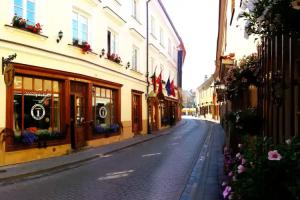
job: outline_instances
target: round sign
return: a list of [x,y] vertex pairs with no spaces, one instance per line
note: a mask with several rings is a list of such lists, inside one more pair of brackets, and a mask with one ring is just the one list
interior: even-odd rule
[[106,107],[102,106],[99,110],[99,116],[102,118],[106,118],[107,114],[107,110]]
[[36,120],[40,120],[44,118],[45,114],[45,109],[43,105],[39,104],[34,104],[36,105],[32,106],[31,110],[31,114],[32,118],[34,118]]

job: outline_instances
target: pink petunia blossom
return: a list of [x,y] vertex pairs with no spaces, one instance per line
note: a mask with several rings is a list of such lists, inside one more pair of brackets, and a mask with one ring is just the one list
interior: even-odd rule
[[300,0],[294,0],[296,1],[292,1],[291,4],[293,9],[300,10]]
[[269,151],[268,154],[268,159],[271,160],[277,160],[278,161],[282,159],[282,157],[278,152],[277,150],[272,150],[274,151]]
[[238,173],[242,173],[246,171],[246,169],[243,165],[239,165],[238,168]]
[[232,171],[228,173],[228,176],[231,177],[233,176],[233,172]]
[[246,161],[247,163],[246,159],[242,158],[242,160],[241,164],[244,165],[245,165]]
[[230,195],[231,189],[231,187],[230,186],[226,186],[223,192],[223,197],[226,198]]
[[239,143],[238,146],[238,148],[241,148],[242,146],[243,145]]

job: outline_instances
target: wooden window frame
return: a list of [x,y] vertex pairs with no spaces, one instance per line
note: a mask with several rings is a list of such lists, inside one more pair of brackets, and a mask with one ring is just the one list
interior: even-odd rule
[[[122,125],[120,115],[121,117],[121,113],[120,111],[121,107],[120,102],[121,104],[120,95],[120,87],[119,89],[107,87],[108,86],[103,86],[100,84],[94,84],[92,85],[91,102],[91,108],[90,113],[92,113],[92,117],[91,121],[93,121],[93,126],[95,126],[95,114],[93,111],[93,103],[96,103],[95,102],[95,99],[94,100],[94,102],[93,102],[93,98],[95,97],[96,98],[107,98],[106,95],[106,91],[105,93],[105,97],[102,96],[101,93],[102,89],[107,89],[112,91],[110,93],[112,98],[113,94],[113,92],[115,93],[114,106],[114,112],[115,119],[114,123],[118,123],[120,126],[119,132],[111,133],[105,134],[107,133],[101,134],[94,134],[94,130],[92,130],[88,136],[88,139],[97,139],[105,137],[109,137],[119,135],[121,134]],[[94,90],[93,88],[100,88],[100,96],[99,96],[93,96],[96,91],[94,93],[93,89]],[[110,98],[108,99],[113,99],[111,98]]]

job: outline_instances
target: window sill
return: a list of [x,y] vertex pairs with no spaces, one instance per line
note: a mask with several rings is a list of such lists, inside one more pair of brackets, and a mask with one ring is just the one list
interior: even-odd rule
[[150,33],[152,37],[156,40],[157,40],[157,37],[152,33]]
[[60,139],[46,140],[46,146],[42,146],[44,145],[39,146],[38,142],[33,143],[32,145],[28,145],[21,143],[19,143],[7,144],[6,149],[7,152],[22,150],[31,149],[35,148],[42,149],[47,147],[51,147],[61,145],[68,144],[66,138],[62,138],[64,139]]
[[93,132],[92,135],[91,139],[90,137],[91,140],[105,138],[111,137],[113,136],[117,136],[121,134],[121,133],[119,130],[118,132],[110,133],[97,133]]
[[24,28],[20,28],[6,24],[3,26],[7,27],[17,30],[24,32],[31,33],[29,34],[40,36],[46,38],[48,38],[48,36],[38,33],[34,33]]
[[142,25],[142,24],[137,17],[136,17],[132,15],[131,16],[138,24]]
[[120,63],[119,63],[107,58],[104,58],[107,60],[120,66],[124,66]]
[[120,0],[114,0],[114,2],[118,4],[119,6],[123,5],[118,1]]
[[130,69],[130,71],[139,75],[144,75],[142,73],[134,69]]
[[[80,46],[72,44],[68,44],[68,45],[76,48],[81,49],[82,52],[82,48]],[[90,51],[85,52],[82,54],[87,54],[92,53],[90,54],[98,55],[98,54],[92,51],[92,50]]]

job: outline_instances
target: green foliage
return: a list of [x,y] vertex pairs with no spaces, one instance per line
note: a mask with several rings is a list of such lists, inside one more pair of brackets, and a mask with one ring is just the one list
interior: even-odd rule
[[237,112],[231,112],[227,115],[226,119],[234,134],[235,133],[241,135],[249,134],[251,135],[255,135],[259,133],[260,133],[261,125],[262,125],[262,121],[261,117],[255,108],[248,108],[248,109],[236,111]]
[[234,67],[228,70],[228,71],[224,79],[226,87],[226,93],[227,99],[231,100],[235,97],[237,97],[242,94],[243,91],[248,90],[249,86],[252,85],[258,86],[259,84],[258,73],[259,75],[259,62],[258,58],[256,54],[251,54],[247,56],[244,56],[239,62],[239,67]]
[[269,36],[273,34],[284,32],[300,32],[300,22],[299,20],[300,16],[300,12],[293,2],[298,3],[297,1],[287,0],[243,0],[243,7],[244,11],[240,13],[240,18],[243,18],[245,21],[245,31],[246,35],[250,35],[255,34],[261,36]]
[[[240,151],[236,156],[225,154],[225,164],[226,168],[225,173],[230,174],[226,183],[226,186],[231,187],[231,192],[226,196],[225,194],[225,199],[229,199],[229,194],[231,199],[242,200],[300,200],[300,182],[299,178],[300,174],[300,145],[299,138],[293,138],[292,140],[288,140],[286,144],[275,145],[271,143],[270,139],[259,137],[247,137],[244,138],[244,143],[240,149]],[[238,168],[243,165],[243,170],[239,172]],[[276,156],[271,156],[272,151]]]

